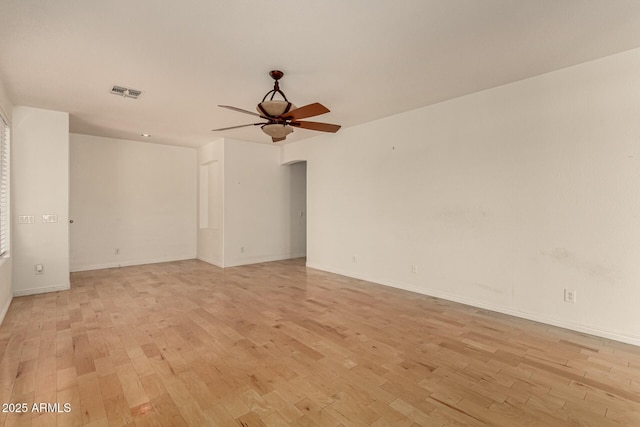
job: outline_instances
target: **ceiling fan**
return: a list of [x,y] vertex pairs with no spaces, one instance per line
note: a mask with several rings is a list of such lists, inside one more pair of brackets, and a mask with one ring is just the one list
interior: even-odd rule
[[[284,73],[278,70],[273,70],[268,73],[274,80],[274,88],[265,95],[262,101],[256,106],[257,113],[231,106],[225,105],[218,105],[220,107],[259,117],[267,121],[266,122],[254,123],[215,129],[212,131],[220,131],[251,126],[260,126],[264,133],[271,136],[273,143],[285,140],[287,135],[293,132],[294,127],[318,131],[335,133],[340,129],[340,125],[299,120],[331,112],[328,108],[319,103],[314,103],[298,108],[288,101],[284,93],[280,90],[278,81],[283,77]],[[273,99],[277,93],[282,96],[283,100]]]

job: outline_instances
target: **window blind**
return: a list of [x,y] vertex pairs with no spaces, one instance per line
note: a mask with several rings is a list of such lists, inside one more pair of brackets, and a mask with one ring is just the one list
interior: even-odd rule
[[0,115],[0,257],[5,256],[9,248],[9,232],[10,228],[9,219],[9,169],[10,165],[9,156],[9,141],[10,135],[9,126]]

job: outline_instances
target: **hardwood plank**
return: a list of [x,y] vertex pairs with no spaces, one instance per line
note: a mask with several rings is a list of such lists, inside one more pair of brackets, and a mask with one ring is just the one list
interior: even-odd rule
[[82,410],[83,423],[88,423],[101,420],[106,418],[106,414],[104,404],[101,393],[97,373],[93,372],[78,377],[78,385]]

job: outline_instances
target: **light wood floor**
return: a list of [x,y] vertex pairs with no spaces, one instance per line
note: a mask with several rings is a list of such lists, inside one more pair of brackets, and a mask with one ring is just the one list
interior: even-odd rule
[[409,426],[413,425],[500,426],[640,426],[640,348],[361,281],[305,268],[302,259],[226,269],[222,270],[196,260],[78,273],[73,273],[70,291],[15,298],[0,330],[0,402],[10,403],[48,403],[71,404],[70,413],[0,413],[0,425],[199,425]]

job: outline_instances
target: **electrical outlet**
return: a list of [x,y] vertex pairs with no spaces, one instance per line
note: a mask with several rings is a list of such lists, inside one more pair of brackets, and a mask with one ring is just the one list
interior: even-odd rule
[[245,253],[245,247],[241,247],[240,249],[240,253]]
[[574,290],[565,289],[564,294],[564,301],[568,303],[576,303],[577,297],[577,292]]
[[39,275],[44,274],[44,269],[42,264],[36,264],[35,267],[35,274]]
[[120,251],[119,248],[115,248],[114,250],[114,254],[117,255],[119,255]]
[[355,255],[353,255],[352,258],[352,263],[357,263],[357,259]]
[[418,270],[418,266],[415,264],[414,263],[411,267],[411,270],[413,274],[417,274]]

